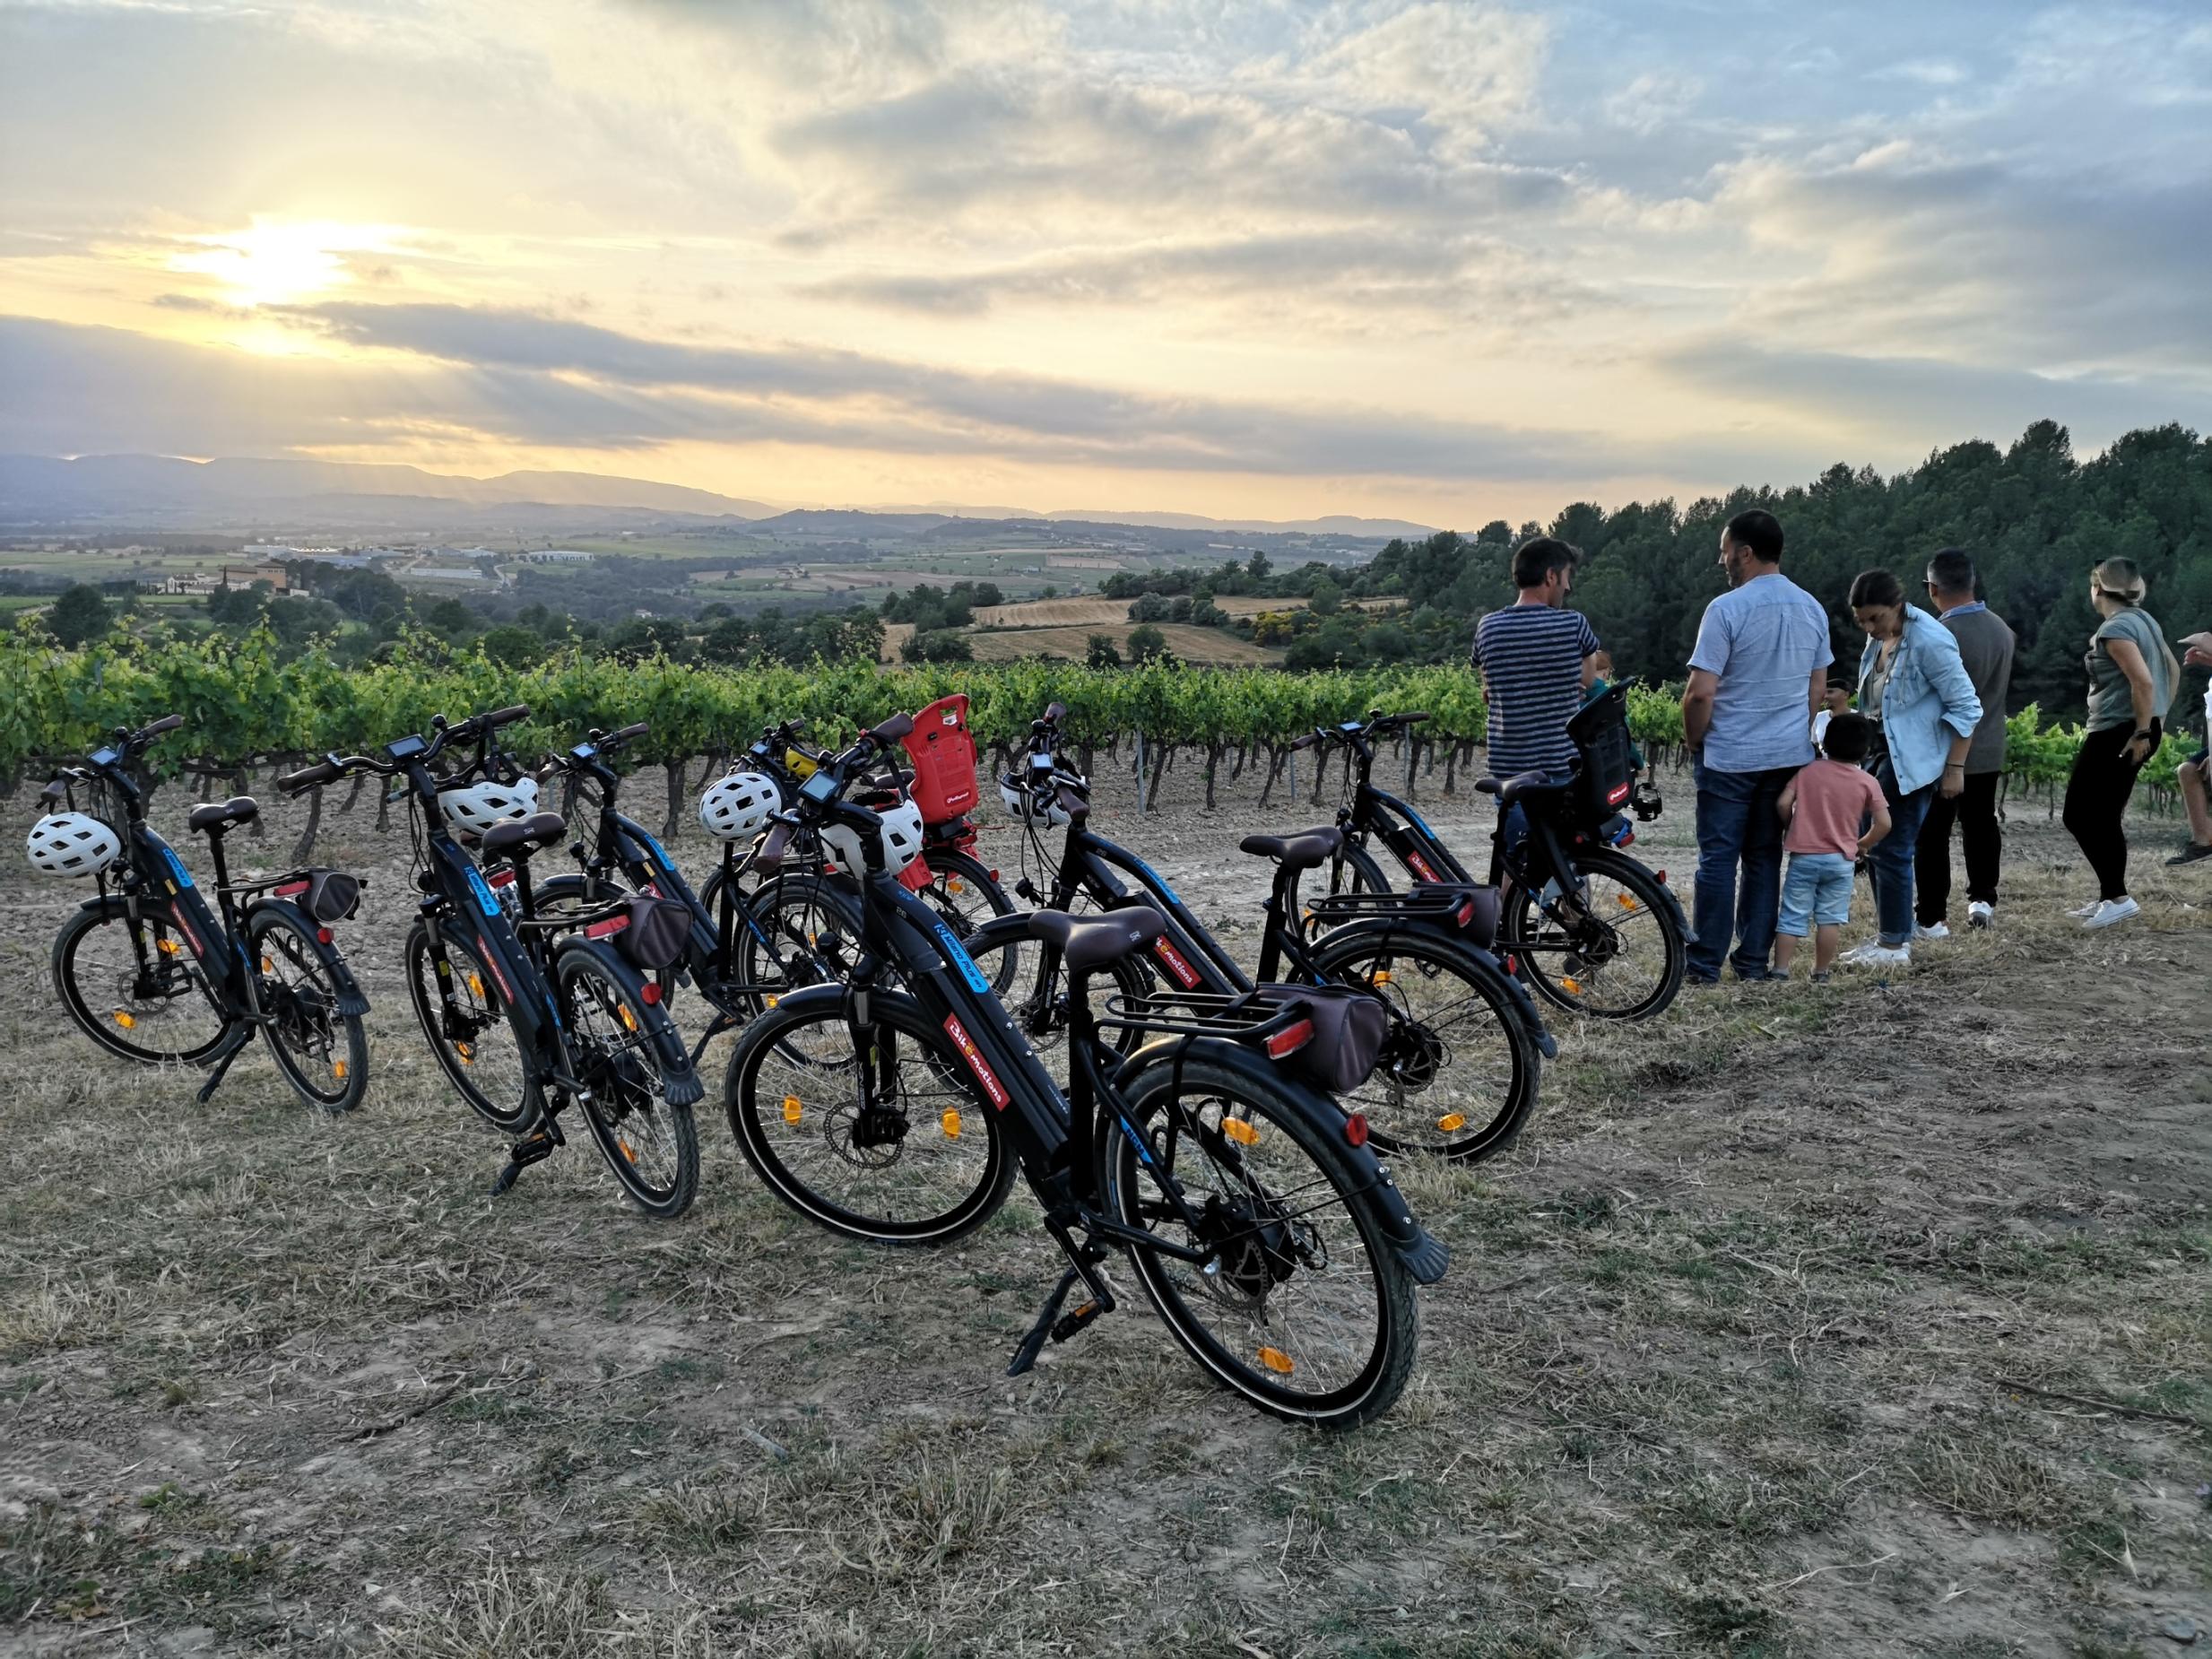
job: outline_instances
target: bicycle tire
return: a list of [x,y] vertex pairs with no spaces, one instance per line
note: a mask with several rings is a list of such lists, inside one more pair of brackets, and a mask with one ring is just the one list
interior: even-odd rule
[[[542,1090],[508,1020],[496,976],[483,970],[473,945],[447,929],[439,934],[458,999],[464,1005],[459,1017],[466,1030],[447,1031],[427,923],[419,916],[408,931],[403,947],[404,972],[417,1020],[440,1069],[473,1110],[493,1127],[507,1134],[518,1133],[535,1121],[542,1109]],[[481,1084],[496,1076],[500,1080],[496,1092]]]
[[[1507,1148],[1526,1125],[1540,1098],[1543,1056],[1503,969],[1494,960],[1423,926],[1358,924],[1325,934],[1312,949],[1314,966],[1334,982],[1375,988],[1392,1006],[1392,1026],[1375,1071],[1364,1084],[1338,1097],[1344,1109],[1367,1117],[1372,1143],[1384,1152],[1429,1153],[1454,1162],[1477,1162]],[[1448,974],[1463,991],[1462,1006],[1435,1006],[1414,992]]]
[[[198,967],[168,903],[142,899],[134,924],[123,899],[113,899],[82,908],[66,919],[54,942],[49,959],[56,994],[73,1020],[105,1051],[140,1064],[201,1064],[222,1046],[236,1023]],[[155,999],[136,995],[137,953],[130,948],[134,930],[143,930],[144,943],[165,979],[175,986]],[[177,1045],[158,1047],[151,1041],[169,1029],[172,1015],[180,1028],[190,1014],[196,1021],[190,1029],[176,1030]],[[213,1036],[199,1037],[212,1020]],[[97,951],[104,960],[90,960],[87,951]]]
[[[1614,948],[1603,962],[1555,949],[1531,949],[1548,925],[1537,908],[1537,893],[1517,882],[1502,916],[1498,949],[1514,956],[1520,976],[1540,998],[1564,1010],[1593,1018],[1631,1022],[1652,1018],[1665,1011],[1679,992],[1687,966],[1687,944],[1676,907],[1657,876],[1639,861],[1612,849],[1589,848],[1572,856],[1587,895],[1598,882],[1610,882],[1614,906],[1630,916],[1650,916],[1660,941],[1660,961],[1626,1003],[1607,1003],[1591,995],[1621,959],[1617,951],[1620,927],[1608,915],[1600,925]],[[1606,909],[1600,898],[1592,901],[1593,916]]]
[[634,1204],[657,1219],[674,1219],[688,1209],[697,1194],[700,1159],[693,1113],[690,1102],[671,1102],[664,1052],[683,1052],[664,1014],[643,997],[643,977],[614,952],[594,942],[576,938],[562,944],[551,969],[567,1023],[566,1043],[589,1092],[579,1105],[608,1168]]
[[[906,1246],[950,1243],[976,1229],[1003,1203],[1015,1174],[1015,1160],[993,1110],[980,1102],[965,1082],[966,1068],[950,1040],[909,996],[879,987],[871,996],[874,1020],[899,1040],[893,1057],[903,1129],[886,1121],[863,1131],[860,1077],[843,999],[812,998],[768,1010],[743,1029],[725,1073],[724,1104],[738,1148],[773,1194],[801,1215],[840,1236],[879,1244]],[[850,1172],[838,1196],[820,1189],[828,1183],[794,1168],[794,1161],[835,1174],[841,1163]],[[908,1206],[912,1213],[890,1213],[891,1194],[923,1193],[926,1183],[947,1196]],[[918,1090],[906,1086],[905,1067],[918,1067]],[[905,1110],[909,1102],[924,1107],[918,1121]],[[888,1149],[875,1135],[890,1134]]]
[[[1164,1058],[1116,1081],[1147,1145],[1141,1153],[1115,1117],[1102,1116],[1095,1154],[1108,1212],[1123,1224],[1220,1250],[1210,1272],[1135,1245],[1125,1251],[1143,1291],[1179,1345],[1219,1382],[1271,1415],[1334,1431],[1358,1427],[1387,1411],[1402,1391],[1418,1357],[1418,1316],[1412,1275],[1360,1195],[1368,1188],[1330,1130],[1288,1090],[1199,1051]],[[1318,1305],[1372,1318],[1373,1336],[1351,1345],[1350,1359],[1331,1366]],[[1204,1193],[1196,1231],[1183,1223],[1164,1195],[1171,1181],[1188,1203]],[[1296,1319],[1269,1303],[1293,1284],[1313,1285]],[[1300,1368],[1343,1379],[1311,1390],[1297,1385]],[[1199,1311],[1200,1302],[1220,1310],[1219,1330]],[[1233,1118],[1245,1125],[1236,1140],[1222,1125]],[[1184,1161],[1185,1144],[1197,1147],[1203,1160]],[[1310,1200],[1323,1185],[1330,1194],[1325,1206]]]
[[270,904],[249,909],[242,925],[249,957],[262,976],[261,996],[270,1021],[260,1028],[262,1038],[281,1073],[304,1102],[335,1116],[351,1110],[363,1099],[368,1078],[368,1044],[360,1015],[338,1013],[339,988],[325,960],[325,950],[310,924],[289,909]]

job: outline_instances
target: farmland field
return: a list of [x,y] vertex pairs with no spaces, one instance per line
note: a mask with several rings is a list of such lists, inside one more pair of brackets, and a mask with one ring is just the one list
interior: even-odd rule
[[[204,1108],[190,1077],[132,1073],[65,1027],[46,986],[47,943],[79,891],[4,866],[0,1126],[11,1156],[0,1232],[0,1649],[28,1654],[343,1652],[404,1656],[643,1655],[2112,1655],[2182,1651],[2160,1629],[2212,1618],[2212,1220],[2209,1217],[2212,883],[2139,860],[2143,923],[2085,937],[2056,914],[2086,890],[2077,860],[2040,805],[2015,813],[2001,928],[1922,953],[1910,977],[1694,992],[1649,1030],[1562,1029],[1541,1110],[1514,1152],[1475,1170],[1398,1170],[1455,1265],[1424,1301],[1420,1370],[1388,1420],[1346,1438],[1289,1431],[1210,1392],[1136,1301],[1015,1383],[1000,1372],[1058,1266],[1027,1196],[950,1252],[900,1255],[835,1243],[768,1198],[706,1105],[701,1201],[675,1225],[638,1220],[580,1144],[489,1199],[501,1150],[444,1088],[412,1024],[395,968],[407,909],[403,838],[373,831],[369,807],[326,817],[322,857],[371,872],[364,917],[343,935],[375,1002],[369,1099],[338,1122],[307,1116],[255,1053]],[[1260,814],[1250,773],[1202,814],[1194,765],[1171,769],[1148,819],[1102,754],[1099,821],[1152,860],[1245,951],[1264,870],[1233,851],[1237,834],[1326,817],[1304,801]],[[1687,781],[1667,779],[1670,810],[1639,847],[1687,882]],[[1421,799],[1447,838],[1471,847],[1488,815],[1427,780]],[[281,857],[298,810],[273,801],[267,841],[238,840],[242,864]],[[1011,881],[1020,849],[1002,821],[983,844]],[[176,785],[155,802],[165,828],[187,805]]]
[[[1091,635],[1105,634],[1127,656],[1127,640],[1134,627],[1125,620],[1126,605],[1122,604],[1124,621],[1083,626],[1032,628],[990,632],[974,630],[965,635],[978,662],[999,662],[1049,655],[1077,663],[1084,660]],[[1168,650],[1182,660],[1199,664],[1244,665],[1280,664],[1283,654],[1219,630],[1174,623],[1153,624],[1166,639]]]

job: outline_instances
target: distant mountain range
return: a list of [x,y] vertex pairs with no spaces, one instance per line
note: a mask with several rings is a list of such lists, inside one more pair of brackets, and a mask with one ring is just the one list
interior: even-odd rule
[[1401,521],[1338,516],[1296,521],[1227,520],[1175,512],[1049,511],[955,503],[787,510],[760,501],[649,481],[575,472],[520,471],[484,479],[431,472],[411,465],[288,459],[219,458],[203,462],[168,456],[118,455],[69,458],[0,455],[0,525],[21,526],[99,525],[389,529],[417,525],[579,532],[593,528],[635,528],[656,521],[768,520],[777,531],[853,536],[916,532],[953,520],[1067,522],[1228,534],[1300,534],[1370,538],[1430,534],[1429,527]]

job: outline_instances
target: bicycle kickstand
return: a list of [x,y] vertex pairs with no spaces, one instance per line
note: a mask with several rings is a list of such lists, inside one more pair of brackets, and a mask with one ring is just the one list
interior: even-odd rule
[[206,1104],[221,1082],[230,1066],[247,1046],[252,1034],[250,1028],[244,1028],[213,1059],[210,1074],[197,1094],[198,1104]]
[[536,1130],[511,1145],[508,1162],[495,1179],[491,1191],[494,1196],[501,1195],[512,1188],[524,1168],[551,1156],[563,1140],[549,1117]]
[[1090,1298],[1064,1316],[1060,1311],[1068,1295],[1079,1283],[1096,1283],[1085,1270],[1104,1261],[1106,1252],[1093,1242],[1082,1245],[1077,1264],[1064,1272],[1017,1349],[1006,1372],[1010,1377],[1023,1375],[1033,1368],[1047,1339],[1058,1343],[1067,1342],[1113,1307],[1112,1296],[1096,1288]]

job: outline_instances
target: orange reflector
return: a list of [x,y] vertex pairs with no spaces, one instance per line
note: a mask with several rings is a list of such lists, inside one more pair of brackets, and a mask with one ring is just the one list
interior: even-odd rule
[[456,1055],[464,1065],[473,1065],[473,1052],[470,1045],[464,1042],[457,1042],[455,1046]]
[[638,1029],[638,1021],[627,1004],[617,1003],[617,1011],[620,1020],[627,1029],[634,1034]]
[[1369,985],[1379,987],[1389,985],[1392,979],[1391,970],[1384,968],[1374,970],[1368,977]]
[[796,1125],[802,1119],[802,1103],[797,1096],[786,1096],[783,1102],[783,1116],[785,1122],[789,1125]]
[[266,956],[263,956],[260,960],[261,971],[265,974],[273,973],[273,960]]
[[1560,983],[1563,989],[1570,995],[1577,995],[1581,994],[1583,987],[1578,980],[1571,977],[1563,977]]
[[333,1073],[335,1080],[342,1081],[347,1076],[348,1067],[347,1062],[341,1060],[334,1060],[332,1066]]
[[764,995],[764,1004],[767,1009],[775,1009],[778,1004],[778,999],[775,995]]
[[966,891],[966,885],[962,879],[958,877],[948,878],[948,891],[955,896]]
[[471,971],[468,976],[468,983],[473,995],[481,1000],[484,997],[484,989],[481,978],[476,972]]
[[1288,1376],[1294,1370],[1294,1363],[1287,1354],[1275,1348],[1263,1346],[1258,1351],[1258,1359],[1269,1369],[1279,1375]]
[[1222,1132],[1227,1138],[1247,1147],[1258,1144],[1261,1137],[1257,1127],[1246,1120],[1232,1116],[1224,1116],[1221,1125]]
[[1631,895],[1626,894],[1618,894],[1617,900],[1622,908],[1635,910],[1639,908],[1638,900]]
[[1313,1039],[1314,1027],[1311,1019],[1303,1019],[1266,1038],[1266,1050],[1271,1058],[1279,1059],[1297,1051]]
[[126,1012],[118,1010],[113,1015],[114,1021],[122,1028],[127,1029],[134,1029],[135,1018]]
[[181,947],[175,940],[164,937],[157,940],[157,947],[161,953],[172,955],[179,953]]
[[625,1160],[634,1165],[638,1162],[638,1156],[635,1150],[628,1140],[618,1138],[618,1147]]
[[958,1139],[962,1132],[961,1116],[957,1108],[948,1108],[941,1114],[941,1124],[944,1134],[950,1139]]
[[1456,1132],[1465,1127],[1467,1120],[1463,1114],[1453,1112],[1440,1117],[1437,1124],[1438,1130],[1447,1133]]

